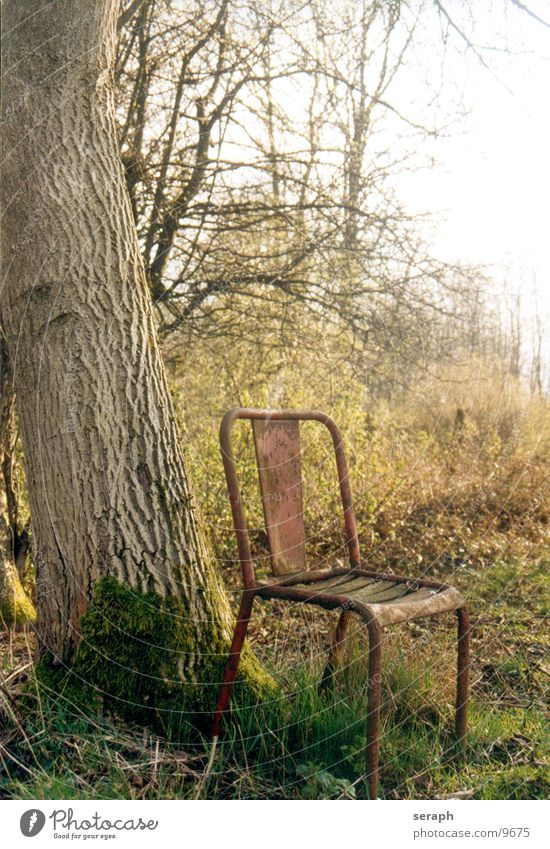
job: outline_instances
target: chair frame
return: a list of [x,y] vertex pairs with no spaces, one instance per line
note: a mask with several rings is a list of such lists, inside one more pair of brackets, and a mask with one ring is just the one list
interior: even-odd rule
[[[366,748],[366,766],[369,798],[377,799],[380,738],[382,628],[392,624],[391,620],[382,625],[367,606],[337,593],[316,594],[292,585],[306,582],[314,587],[316,582],[343,575],[364,576],[398,583],[414,581],[416,586],[456,592],[446,585],[429,580],[375,572],[362,568],[356,524],[343,441],[340,431],[331,417],[321,411],[311,410],[296,411],[244,408],[235,408],[226,413],[220,427],[220,444],[243,579],[243,591],[236,624],[212,723],[212,737],[216,741],[221,732],[223,715],[228,708],[256,595],[263,599],[275,598],[305,603],[312,603],[325,608],[341,610],[326,669],[321,681],[321,687],[329,686],[341,659],[347,629],[353,612],[359,613],[366,624],[369,637]],[[325,425],[331,434],[337,469],[343,512],[350,568],[308,571],[297,576],[281,576],[270,582],[257,583],[241,495],[235,459],[231,443],[231,433],[234,422],[242,419],[252,421],[316,421]],[[464,753],[467,731],[468,689],[469,685],[470,630],[468,610],[457,592],[457,604],[454,610],[458,618],[457,680],[455,712],[455,732],[460,748]],[[443,610],[420,611],[406,619],[438,615],[451,611],[448,607]],[[406,620],[396,618],[395,623]]]

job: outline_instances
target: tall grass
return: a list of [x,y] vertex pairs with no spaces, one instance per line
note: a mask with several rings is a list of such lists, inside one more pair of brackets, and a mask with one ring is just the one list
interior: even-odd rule
[[[217,436],[220,418],[229,407],[240,405],[322,409],[334,416],[344,434],[364,560],[373,567],[442,578],[457,585],[470,599],[473,627],[473,697],[467,759],[458,760],[452,734],[454,683],[454,632],[447,621],[416,622],[388,632],[384,653],[381,794],[388,798],[437,798],[458,793],[473,798],[542,798],[548,794],[548,727],[544,717],[549,678],[544,654],[549,645],[543,617],[548,614],[548,553],[550,542],[550,404],[546,398],[532,396],[497,363],[469,361],[406,381],[406,391],[396,378],[383,395],[368,392],[352,365],[333,356],[339,340],[328,336],[315,347],[277,346],[260,357],[253,340],[227,345],[208,340],[170,370],[176,406],[184,430],[189,466],[213,552],[230,586],[239,586],[239,572]],[[365,795],[364,762],[366,643],[359,627],[352,632],[333,691],[321,696],[318,686],[334,618],[326,612],[274,603],[257,604],[250,635],[256,651],[281,684],[279,694],[263,705],[235,701],[225,727],[221,748],[204,794],[214,798],[360,798]],[[123,727],[114,717],[92,715],[65,693],[38,686],[32,668],[31,648],[12,636],[2,644],[0,793],[17,798],[186,798],[194,795],[206,764],[208,741],[183,713],[161,739],[148,729]],[[330,440],[319,425],[306,424],[302,430],[308,559],[316,568],[344,563],[341,510]],[[251,438],[243,427],[236,436],[247,513],[260,577],[269,567]]]
[[[383,684],[381,795],[387,798],[442,798],[461,792],[474,798],[544,798],[550,789],[544,758],[548,748],[548,728],[536,704],[523,710],[474,696],[467,757],[459,758],[453,738],[448,672],[439,676],[433,658],[409,655],[397,641],[389,641]],[[124,727],[111,718],[94,715],[73,701],[67,691],[56,692],[36,682],[31,671],[24,683],[25,727],[17,706],[23,696],[12,686],[13,701],[3,699],[1,712],[4,728],[0,790],[3,796],[19,798],[192,798],[200,785],[209,743],[188,723],[179,723],[178,737],[162,739],[143,728]],[[286,676],[285,686],[278,697],[260,705],[235,702],[228,717],[210,780],[202,790],[204,798],[365,798],[364,751],[366,659],[360,645],[355,645],[331,692],[319,693],[320,663],[297,664]]]
[[[186,366],[174,372],[173,383],[180,416],[185,428],[192,473],[211,534],[213,549],[221,565],[235,560],[232,526],[219,452],[217,432],[222,414],[236,405],[323,409],[335,418],[345,438],[363,555],[374,566],[412,569],[434,574],[451,573],[467,565],[477,569],[497,557],[542,553],[550,542],[550,400],[530,395],[520,379],[511,377],[501,364],[470,360],[422,376],[402,391],[394,386],[381,398],[371,397],[348,363],[339,362],[336,372],[330,342],[314,351],[287,350],[258,366],[253,346],[241,345],[237,353],[213,347],[203,359],[199,350]],[[341,509],[330,439],[321,426],[309,422],[302,427],[305,515],[310,561],[323,566],[343,558]],[[247,514],[260,564],[267,565],[262,513],[249,428],[245,423],[237,430],[236,441]]]

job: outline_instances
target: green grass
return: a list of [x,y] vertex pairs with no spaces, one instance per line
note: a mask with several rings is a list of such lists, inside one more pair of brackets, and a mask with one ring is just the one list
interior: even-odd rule
[[[380,794],[388,798],[433,798],[467,790],[474,799],[547,798],[550,788],[548,769],[545,759],[549,746],[547,725],[539,708],[501,707],[477,696],[473,700],[467,758],[457,758],[452,732],[452,711],[449,705],[439,706],[438,694],[430,691],[429,675],[398,653],[389,659],[384,684],[384,698]],[[363,657],[357,653],[331,694],[322,696],[317,692],[318,670],[304,665],[293,673],[294,688],[272,702],[258,706],[236,704],[227,723],[214,768],[204,795],[213,798],[363,798],[365,688],[357,685],[365,670]],[[192,796],[204,768],[208,742],[187,724],[187,734],[171,742],[146,734],[140,729],[129,730],[116,722],[87,715],[64,695],[45,691],[43,684],[39,699],[27,694],[25,736],[16,731],[17,718],[12,715],[12,738],[3,744],[3,768],[0,791],[4,797],[49,799],[110,798],[184,798]]]
[[[497,562],[475,577],[470,588],[473,633],[470,726],[466,758],[459,758],[453,738],[454,658],[454,626],[444,619],[418,622],[387,631],[384,646],[380,795],[386,798],[437,798],[459,793],[474,799],[540,799],[550,795],[548,699],[549,676],[544,653],[549,649],[545,617],[548,589],[546,561],[518,561]],[[317,687],[324,661],[328,617],[316,619],[311,610],[296,605],[287,613],[269,605],[261,607],[257,635],[267,631],[270,638],[264,645],[256,635],[256,649],[280,679],[280,693],[264,704],[234,700],[208,784],[201,791],[204,797],[293,799],[310,798],[365,798],[364,749],[367,668],[365,642],[354,635],[332,691],[321,695]],[[144,727],[130,725],[77,699],[70,688],[49,687],[47,679],[38,683],[29,660],[32,647],[11,636],[0,653],[0,666],[5,683],[0,690],[0,796],[11,798],[64,798],[153,799],[192,798],[199,786],[208,758],[209,743],[188,714],[174,714],[163,739]],[[462,587],[467,591],[471,576],[465,575]],[[208,701],[215,702],[215,685]]]

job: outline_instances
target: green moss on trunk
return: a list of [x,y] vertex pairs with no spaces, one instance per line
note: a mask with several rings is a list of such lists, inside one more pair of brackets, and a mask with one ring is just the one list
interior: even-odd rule
[[3,571],[2,579],[0,583],[0,622],[11,628],[34,621],[36,616],[33,604],[25,592],[15,568],[11,563],[3,562],[0,567]]
[[[81,635],[72,670],[72,677],[101,694],[105,708],[129,720],[156,726],[169,736],[178,736],[178,729],[191,722],[205,728],[212,714],[229,649],[228,641],[220,637],[214,623],[208,641],[197,645],[197,633],[181,601],[175,598],[163,598],[155,593],[143,593],[121,584],[113,577],[105,577],[96,584],[90,606],[80,621]],[[234,694],[241,703],[256,704],[274,696],[276,689],[275,683],[250,650],[245,649]]]

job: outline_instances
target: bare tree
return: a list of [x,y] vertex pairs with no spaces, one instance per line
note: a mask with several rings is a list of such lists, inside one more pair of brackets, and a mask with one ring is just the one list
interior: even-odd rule
[[371,146],[376,114],[389,113],[419,134],[426,129],[399,114],[387,98],[414,35],[418,16],[400,16],[401,4],[343,3],[342,21],[335,22],[326,3],[299,4],[290,1],[222,3],[204,10],[190,9],[187,18],[158,8],[152,1],[142,4],[139,20],[120,38],[118,67],[120,138],[150,285],[159,308],[176,316],[176,326],[191,319],[209,318],[210,308],[236,291],[245,297],[277,291],[337,314],[350,302],[349,291],[340,299],[351,255],[358,268],[353,295],[356,313],[364,299],[390,290],[395,282],[388,270],[388,256],[412,266],[421,252],[416,236],[413,253],[403,257],[410,243],[409,218],[396,202],[384,178],[398,163]]

